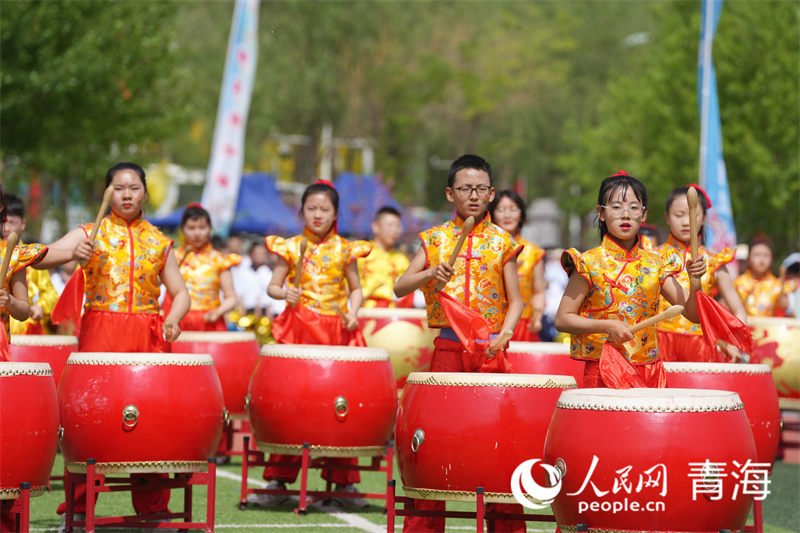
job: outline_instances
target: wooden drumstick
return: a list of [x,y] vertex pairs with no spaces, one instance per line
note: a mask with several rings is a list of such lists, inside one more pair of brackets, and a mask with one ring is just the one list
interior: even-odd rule
[[[97,234],[99,227],[108,208],[114,191],[113,185],[109,185],[104,192],[103,199],[94,224],[88,238],[93,244]],[[80,263],[83,268],[86,264],[87,260],[82,260]]]
[[339,305],[338,303],[334,303],[333,306],[334,309],[341,318],[346,322],[348,321],[348,317]]
[[634,333],[651,326],[659,322],[679,315],[684,311],[684,307],[680,305],[674,305],[663,312],[630,327],[629,332]]
[[[474,217],[470,216],[464,222],[461,233],[455,247],[452,252],[448,261],[451,267],[454,265],[462,248],[467,236],[473,228],[474,224]],[[436,290],[438,291],[442,289],[446,286],[446,282],[439,281],[436,286]]]
[[0,290],[4,287],[12,255],[18,241],[18,237],[16,233],[11,233],[6,241],[6,248],[2,263],[0,267]]
[[[687,194],[687,199],[689,210],[691,257],[693,261],[698,255],[698,237],[697,216],[696,218],[698,198],[696,189],[693,187],[689,187]],[[695,291],[702,289],[701,279],[698,277],[690,276],[690,290]]]
[[[296,272],[294,282],[295,287],[300,287],[302,273],[304,262],[304,257],[307,247],[308,243],[307,239],[303,237],[300,243],[299,257],[297,261],[296,268]],[[291,307],[295,307],[294,305]]]

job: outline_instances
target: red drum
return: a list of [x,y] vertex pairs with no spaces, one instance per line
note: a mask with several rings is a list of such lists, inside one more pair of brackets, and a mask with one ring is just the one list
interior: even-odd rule
[[31,496],[39,496],[46,490],[58,447],[59,431],[58,403],[51,368],[45,363],[0,362],[0,466],[0,499],[16,499],[20,497],[20,482],[31,482]]
[[511,341],[507,350],[508,359],[512,364],[513,373],[556,375],[566,375],[573,376],[579,386],[583,384],[583,378],[585,362],[570,359],[570,345],[556,342],[523,342]]
[[368,347],[384,349],[388,352],[397,381],[397,388],[402,390],[409,372],[429,370],[434,347],[433,342],[438,333],[428,328],[426,311],[422,309],[402,308],[362,308],[357,313],[364,337]]
[[383,455],[393,427],[397,405],[397,397],[394,374],[386,351],[372,348],[340,346],[284,345],[264,345],[250,384],[249,416],[258,447],[265,452],[295,455],[302,455],[302,443],[309,442],[311,453],[332,457],[378,456]]
[[588,524],[590,531],[608,530],[619,531],[718,532],[723,529],[743,531],[753,500],[752,485],[746,492],[739,484],[747,475],[744,469],[764,480],[767,468],[755,468],[756,450],[742,401],[736,393],[727,391],[674,389],[582,389],[564,392],[559,400],[548,431],[544,452],[544,463],[556,466],[562,473],[559,490],[551,506],[561,531],[575,531],[578,524]]
[[146,353],[74,353],[69,359],[57,391],[64,434],[62,451],[66,465],[71,472],[85,472],[87,459],[96,458],[98,473],[118,473],[197,472],[206,470],[208,457],[213,456],[219,443],[225,417],[221,387],[211,357],[204,354]]
[[206,332],[182,331],[177,341],[173,342],[172,347],[173,352],[180,353],[187,353],[210,354],[213,359],[223,391],[224,403],[232,418],[246,418],[245,400],[251,376],[257,362],[259,354],[259,346],[255,333],[251,332]]
[[750,362],[766,364],[771,368],[778,394],[780,405],[782,409],[800,410],[800,319],[764,317],[748,317],[748,325],[752,332],[755,345],[755,349]]
[[486,502],[512,503],[516,501],[510,490],[510,481],[517,466],[528,459],[541,458],[547,429],[558,398],[565,389],[576,389],[575,379],[569,376],[463,373],[412,373],[408,379],[401,399],[395,436],[398,464],[406,496],[423,499],[475,501],[477,487],[484,487]]
[[78,340],[76,336],[62,335],[13,335],[10,341],[10,351],[11,361],[24,362],[37,362],[48,363],[53,371],[53,378],[57,387],[68,357],[78,349]]
[[770,369],[767,365],[759,364],[694,363],[665,362],[664,367],[667,374],[668,388],[725,390],[736,392],[744,403],[744,408],[752,429],[756,448],[758,462],[772,465],[775,459],[780,439],[781,419],[777,393]]

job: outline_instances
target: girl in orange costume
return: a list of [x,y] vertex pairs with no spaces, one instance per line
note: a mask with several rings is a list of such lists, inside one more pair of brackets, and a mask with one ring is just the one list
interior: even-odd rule
[[[336,228],[339,200],[338,193],[330,183],[319,181],[306,188],[301,200],[301,215],[306,223],[303,234],[287,239],[276,236],[265,237],[266,248],[278,258],[267,292],[273,299],[284,299],[291,305],[273,321],[272,335],[280,344],[313,344],[367,346],[358,327],[357,312],[362,303],[362,294],[356,260],[371,253],[371,246],[363,241],[348,241],[337,234]],[[273,467],[269,466],[264,469],[264,479],[269,480],[268,489],[285,489],[285,485],[296,480],[300,468]],[[336,486],[337,491],[358,492],[354,485],[361,480],[358,471],[332,470],[330,479]],[[248,495],[248,503],[268,507],[283,503],[288,497],[270,494]],[[344,498],[338,501],[342,504],[358,508],[369,505],[363,498]],[[300,456],[292,455],[270,454],[270,461],[300,462]],[[294,285],[298,261],[303,263],[299,287]],[[340,464],[358,464],[355,458],[329,459]],[[299,257],[302,239],[307,239],[307,248],[304,255]],[[339,318],[335,305],[345,312],[346,319]],[[347,287],[351,304],[348,309]],[[284,289],[284,282],[289,279],[289,286]],[[323,471],[323,478],[327,479],[327,471]]]
[[[70,232],[52,245],[46,261],[41,263],[40,268],[53,268],[74,259],[86,262],[81,274],[85,277],[85,310],[81,323],[78,352],[171,352],[171,344],[180,334],[179,323],[189,308],[189,296],[174,257],[170,252],[172,241],[141,216],[147,193],[145,172],[138,164],[122,162],[110,168],[104,182],[115,189],[110,202],[111,211],[101,222],[94,244],[88,238],[94,224],[85,224]],[[168,512],[169,490],[132,492],[133,507],[138,514]],[[161,282],[165,285],[174,303],[165,319],[158,313]],[[75,485],[75,513],[85,512],[85,485]],[[56,511],[61,515],[67,508],[63,502]],[[154,474],[160,478],[168,475]]]
[[781,295],[790,293],[798,289],[797,279],[787,280],[781,285],[779,278],[772,274],[771,267],[773,260],[773,252],[771,243],[765,239],[755,239],[750,246],[746,271],[735,280],[734,286],[745,308],[747,315],[763,317],[785,316],[785,307],[788,302],[781,298]]
[[[230,268],[241,263],[241,257],[235,254],[224,255],[213,248],[210,242],[211,222],[208,212],[199,204],[189,204],[184,211],[180,227],[185,239],[185,245],[174,250],[181,274],[186,283],[191,302],[191,308],[180,324],[181,329],[187,331],[227,331],[224,315],[236,306],[236,296]],[[220,289],[223,293],[224,301],[220,302]]]
[[526,206],[521,197],[514,190],[501,190],[489,206],[489,211],[492,219],[495,223],[514,237],[518,243],[525,246],[517,258],[517,263],[520,280],[520,290],[524,305],[521,317],[514,331],[512,341],[539,342],[538,332],[542,329],[542,318],[545,302],[544,257],[545,251],[533,243],[522,238],[520,233],[526,219]]
[[[665,361],[722,362],[719,354],[704,342],[702,329],[699,324],[694,324],[682,316],[662,321],[657,325],[658,335],[659,355]],[[691,238],[687,194],[689,186],[673,189],[667,199],[665,216],[671,232],[667,241],[655,250],[666,258],[677,252],[687,258],[691,251],[689,243]],[[727,248],[716,254],[711,254],[701,245],[697,251],[707,258],[706,272],[701,281],[703,291],[710,295],[715,286],[735,316],[746,324],[746,314],[734,287],[732,279],[725,265],[733,260],[735,253]],[[697,225],[701,242],[703,234],[703,226],[707,210],[711,205],[706,193],[696,185],[690,185],[698,190]],[[727,345],[726,350],[731,362],[738,362],[742,356],[734,345]],[[690,286],[689,276],[684,270],[675,276],[683,288],[688,290]],[[670,306],[663,296],[660,302],[660,312],[665,310]]]
[[[583,387],[612,387],[621,374],[601,375],[601,354],[606,341],[619,350],[647,387],[664,387],[667,380],[659,356],[655,325],[633,334],[628,327],[657,314],[660,295],[671,303],[684,306],[683,315],[694,323],[698,320],[695,292],[688,294],[673,277],[684,268],[683,257],[675,252],[668,260],[639,248],[638,229],[647,216],[647,193],[643,184],[622,170],[601,182],[597,210],[602,245],[585,253],[570,248],[562,256],[562,263],[570,278],[555,319],[556,329],[572,334],[571,357],[586,361]],[[701,276],[706,272],[704,258],[700,256],[685,266],[690,275]]]

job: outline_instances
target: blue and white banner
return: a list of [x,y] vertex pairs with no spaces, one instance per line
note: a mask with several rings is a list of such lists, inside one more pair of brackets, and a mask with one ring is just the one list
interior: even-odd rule
[[698,67],[698,96],[701,120],[700,169],[699,185],[705,189],[714,207],[707,213],[704,229],[707,249],[715,253],[727,247],[734,248],[737,243],[725,163],[723,157],[721,125],[715,71],[711,50],[722,7],[723,0],[702,0],[702,18]]
[[209,211],[216,233],[226,236],[234,217],[243,168],[245,131],[254,81],[257,61],[259,0],[236,0],[215,127],[206,179],[202,197],[202,205]]

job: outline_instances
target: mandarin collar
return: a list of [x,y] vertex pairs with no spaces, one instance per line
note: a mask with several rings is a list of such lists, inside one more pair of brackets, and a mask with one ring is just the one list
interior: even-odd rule
[[[491,224],[491,217],[487,209],[484,217],[480,220],[476,221],[471,232],[470,233],[474,235],[479,235],[484,233]],[[457,213],[452,223],[460,229],[463,227],[465,220]]]
[[304,226],[303,236],[307,239],[309,243],[315,244],[315,245],[328,240],[331,236],[336,235],[335,226],[335,221],[328,233],[321,237],[320,237]]
[[676,238],[670,233],[668,240],[668,244],[682,251],[689,251],[690,245]]
[[133,220],[129,222],[115,213],[111,210],[108,217],[111,221],[113,223],[117,225],[129,226],[133,226],[142,221],[143,212],[141,211]]
[[627,258],[633,257],[638,252],[640,240],[639,236],[637,235],[636,241],[633,246],[630,252],[629,252],[609,234],[606,234],[603,239],[602,243],[602,247],[616,255],[620,255]]
[[[188,250],[191,252],[195,252],[193,253],[198,254],[208,252],[213,250],[213,245],[209,242],[208,242],[202,246],[198,249],[194,249],[192,248]],[[181,249],[186,249],[189,247],[188,246],[185,242],[181,247]]]

